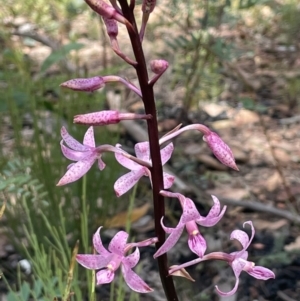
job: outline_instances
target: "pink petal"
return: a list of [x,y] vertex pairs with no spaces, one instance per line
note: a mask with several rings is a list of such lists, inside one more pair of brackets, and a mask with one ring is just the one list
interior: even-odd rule
[[113,281],[115,275],[114,271],[112,271],[108,269],[104,269],[97,272],[96,277],[97,281],[97,285],[103,284],[110,283]]
[[136,248],[136,250],[132,253],[126,257],[124,259],[123,257],[122,263],[126,266],[130,268],[132,268],[136,266],[140,258],[140,253],[138,248]]
[[163,173],[164,189],[168,189],[173,185],[175,178],[175,177],[165,172],[163,172]]
[[124,265],[122,265],[122,272],[125,280],[127,284],[132,290],[137,292],[140,293],[148,293],[153,291],[139,276],[128,267],[127,267]]
[[141,165],[138,164],[119,153],[115,153],[115,157],[118,162],[123,166],[130,170],[138,170],[142,168]]
[[233,270],[235,277],[238,278],[243,270],[247,262],[243,259],[238,258],[234,260],[231,264],[231,266]]
[[90,127],[89,127],[84,136],[83,143],[83,144],[91,147],[94,148],[95,146],[94,131],[92,126]]
[[149,142],[145,141],[147,142],[141,142],[136,144],[135,147],[135,151],[137,158],[138,158],[145,161],[150,161],[150,153]]
[[156,258],[161,255],[167,252],[176,244],[180,237],[183,231],[184,227],[184,226],[180,227],[177,227],[173,229],[173,230],[164,243],[156,252],[153,257]]
[[230,238],[231,240],[235,239],[239,241],[243,247],[243,249],[244,251],[247,247],[249,243],[249,238],[245,231],[239,230],[235,230],[231,233]]
[[120,231],[116,233],[116,234],[112,239],[108,247],[108,250],[111,252],[120,256],[123,256],[125,251],[126,244],[129,234],[124,231]]
[[144,174],[144,170],[143,168],[141,169],[136,171],[132,171],[122,176],[115,182],[114,187],[115,192],[117,196],[118,197],[119,197],[125,193],[133,187],[140,179]]
[[230,254],[232,257],[232,261],[238,259],[242,259],[246,261],[247,261],[248,256],[248,252],[243,249],[243,250],[230,253]]
[[225,205],[223,208],[221,212],[220,211],[220,203],[217,197],[216,197],[212,195],[212,196],[214,203],[214,204],[208,214],[205,218],[201,217],[202,218],[196,221],[199,225],[201,225],[206,227],[210,227],[213,226],[220,221],[220,220],[223,216],[225,212],[227,207]]
[[84,145],[80,143],[70,135],[67,131],[65,127],[62,127],[61,130],[61,135],[66,144],[72,149],[78,151],[84,152],[91,149],[89,147]]
[[96,159],[94,156],[91,156],[91,157],[81,161],[79,161],[76,163],[72,165],[72,166],[59,181],[56,186],[60,186],[65,185],[69,183],[71,183],[77,180],[87,173],[92,166]]
[[162,149],[161,149],[160,153],[161,155],[162,165],[164,165],[170,158],[173,152],[174,148],[173,143],[169,143],[169,144]]
[[232,296],[237,290],[239,283],[239,278],[236,278],[236,280],[234,288],[230,291],[226,293],[227,292],[223,292],[219,290],[218,286],[215,286],[216,290],[217,291],[219,295],[227,297],[225,296]]
[[111,254],[107,257],[105,257],[101,255],[94,255],[78,254],[76,257],[77,262],[87,269],[91,269],[95,270],[100,269],[106,266],[112,258],[113,256],[113,254]]
[[106,250],[103,245],[102,242],[100,234],[100,231],[102,227],[99,227],[93,236],[93,245],[96,251],[100,254],[105,257],[107,257],[111,255],[111,253]]
[[106,165],[103,161],[101,157],[101,155],[98,159],[98,167],[100,170],[101,172],[106,166]]
[[[163,229],[165,233],[171,234],[176,228],[168,227],[166,227],[163,223],[163,217],[162,217],[160,222]],[[180,225],[183,226],[185,225]]]
[[252,221],[246,221],[248,222],[244,222],[243,227],[246,227],[244,226],[248,224],[249,226],[250,224],[251,230],[251,235],[248,245],[247,244],[246,249],[248,248],[254,237],[255,233],[255,231]]
[[201,218],[201,217],[193,201],[191,199],[183,197],[184,198],[180,197],[181,204],[183,211],[183,213],[180,219],[181,223],[185,224],[186,223],[190,221],[197,220]]
[[204,139],[214,154],[220,162],[229,167],[238,171],[238,169],[235,162],[234,156],[231,150],[227,144],[214,132],[209,132],[209,134],[204,135]]
[[239,282],[239,277],[243,269],[246,264],[246,261],[244,260],[234,260],[231,265],[236,279],[236,282],[234,288],[230,291],[226,293],[219,290],[217,286],[216,287],[217,292],[222,296],[230,296],[234,294],[237,290]]
[[207,247],[206,241],[203,236],[199,233],[195,235],[189,235],[188,242],[188,243],[190,250],[201,258],[203,257]]
[[90,151],[78,152],[80,151],[75,151],[69,148],[62,144],[63,140],[61,143],[61,149],[64,156],[68,159],[74,161],[79,161],[84,159],[88,156],[89,156],[91,152]]
[[249,270],[245,270],[247,273],[257,279],[263,280],[267,280],[271,278],[275,279],[275,274],[270,270],[264,267],[258,266],[254,266],[253,268]]

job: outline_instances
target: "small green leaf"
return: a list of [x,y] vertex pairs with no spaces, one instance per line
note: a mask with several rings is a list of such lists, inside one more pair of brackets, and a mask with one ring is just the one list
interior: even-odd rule
[[55,51],[52,52],[44,61],[41,67],[41,72],[44,72],[54,64],[57,63],[66,57],[66,55],[70,53],[70,51],[74,50],[78,50],[84,47],[85,45],[81,43],[71,42],[71,43],[64,45],[59,49]]
[[30,288],[28,283],[26,281],[21,287],[20,292],[22,299],[22,300],[27,301],[29,299],[30,293]]

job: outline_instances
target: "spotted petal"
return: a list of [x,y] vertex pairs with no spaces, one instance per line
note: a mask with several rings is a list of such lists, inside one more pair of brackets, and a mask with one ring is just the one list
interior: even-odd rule
[[113,256],[113,254],[108,254],[110,255],[106,257],[101,255],[94,255],[78,254],[76,257],[77,262],[87,269],[90,269],[95,270],[100,269],[104,267],[109,263]]
[[160,152],[161,154],[162,165],[164,165],[170,158],[173,152],[174,148],[173,143],[170,143],[162,149],[161,150]]
[[124,254],[126,244],[129,234],[124,231],[120,231],[116,233],[116,234],[112,239],[108,247],[108,250],[111,252],[120,256],[123,256]]
[[131,269],[136,266],[140,258],[140,253],[138,248],[136,248],[136,250],[132,253],[126,257],[122,260],[122,263],[129,268],[131,268]]
[[144,170],[143,168],[138,170],[129,172],[122,176],[115,182],[114,187],[115,192],[118,197],[119,197],[125,193],[133,187],[140,179],[144,174]]
[[95,249],[99,254],[103,256],[108,256],[112,254],[106,250],[103,245],[102,242],[100,234],[100,231],[102,227],[99,227],[96,232],[93,236],[93,245]]
[[148,293],[153,291],[138,275],[129,268],[124,265],[121,266],[123,267],[121,267],[124,278],[128,286],[133,290],[139,293]]
[[198,224],[206,227],[210,227],[215,225],[215,224],[219,222],[219,221],[223,216],[225,212],[227,207],[225,205],[223,208],[221,212],[220,211],[220,203],[217,197],[216,197],[212,195],[212,196],[214,203],[208,214],[205,218],[203,217],[195,222],[199,223]]
[[90,157],[85,159],[86,160],[79,161],[71,166],[57,184],[57,186],[61,186],[66,184],[71,183],[77,180],[87,173],[92,166],[96,159],[95,155]]
[[[176,244],[180,237],[183,231],[184,227],[184,226],[185,225],[174,228],[164,243],[157,251],[154,255],[153,257],[156,258],[167,252]],[[161,220],[162,227],[163,226],[164,228],[164,226]]]
[[62,144],[63,143],[63,139],[61,142],[61,149],[64,156],[68,159],[74,161],[79,161],[84,159],[90,155],[91,153],[92,152],[86,151],[85,152],[77,151],[73,150],[69,148]]
[[164,185],[164,189],[168,189],[173,185],[175,178],[175,177],[165,172],[163,172],[163,179]]
[[84,136],[83,143],[83,144],[94,148],[95,146],[94,131],[92,126],[90,127],[89,127]]
[[114,271],[112,271],[108,269],[104,269],[97,272],[96,277],[97,281],[97,285],[103,284],[110,283],[113,281],[115,275]]
[[115,157],[116,159],[121,165],[130,170],[137,170],[141,169],[141,165],[140,165],[133,161],[127,158],[123,155],[119,153],[115,153]]
[[66,144],[72,149],[74,150],[83,152],[88,150],[91,149],[87,146],[82,144],[72,137],[67,131],[65,127],[62,127],[61,130],[61,135]]
[[188,243],[190,250],[201,258],[203,257],[207,247],[206,241],[203,236],[199,233],[195,234],[197,235],[189,235],[188,242]]
[[270,270],[264,267],[260,266],[254,266],[253,268],[249,270],[245,270],[247,273],[257,279],[263,280],[267,280],[271,278],[275,278],[275,274]]
[[147,141],[145,142],[141,142],[136,144],[135,147],[135,151],[137,158],[138,158],[144,161],[150,161],[150,153],[149,142]]

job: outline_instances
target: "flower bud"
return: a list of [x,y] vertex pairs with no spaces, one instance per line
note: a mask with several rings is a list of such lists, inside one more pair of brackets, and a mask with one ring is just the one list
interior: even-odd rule
[[115,19],[115,20],[124,24],[128,23],[126,19],[113,7],[102,0],[85,0],[86,3],[97,13],[101,16],[110,19]]
[[107,33],[109,37],[113,37],[115,38],[118,34],[118,26],[116,21],[112,19],[109,19],[105,17],[103,17],[103,20],[105,24],[107,31]]
[[74,118],[74,123],[97,126],[102,125],[115,124],[119,122],[120,122],[119,113],[118,111],[106,110],[104,111],[96,112],[87,114],[77,115]]
[[149,119],[153,117],[150,115],[141,114],[127,113],[121,113],[117,111],[109,110],[105,110],[103,111],[95,112],[86,114],[76,115],[74,118],[73,122],[75,123],[87,125],[96,126],[106,125],[119,123],[122,120],[144,119]]
[[214,132],[209,132],[208,134],[204,135],[203,140],[206,141],[209,147],[212,151],[213,153],[221,163],[233,169],[238,171],[239,170],[235,162],[234,156],[231,150],[227,144]]
[[86,78],[82,78],[72,79],[61,84],[60,86],[71,89],[77,91],[83,91],[92,92],[101,88],[104,87],[105,83],[103,78],[98,76],[94,76],[96,77]]
[[152,72],[156,74],[160,74],[164,72],[168,67],[169,66],[168,62],[162,59],[157,59],[159,60],[152,60],[150,63],[150,67]]
[[143,0],[142,8],[142,12],[145,13],[151,13],[154,9],[156,4],[156,0]]

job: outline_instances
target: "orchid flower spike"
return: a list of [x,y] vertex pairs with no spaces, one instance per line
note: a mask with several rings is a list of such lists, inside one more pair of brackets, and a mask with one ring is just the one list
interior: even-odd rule
[[166,233],[170,234],[163,245],[160,247],[154,255],[154,259],[155,258],[169,251],[176,243],[179,239],[185,227],[189,235],[188,240],[188,244],[191,251],[196,254],[200,257],[203,257],[206,250],[206,242],[204,238],[199,231],[197,224],[202,226],[209,227],[214,226],[223,216],[227,207],[225,205],[221,212],[220,207],[220,203],[216,196],[212,196],[214,204],[206,217],[201,216],[196,208],[194,202],[190,199],[183,196],[182,194],[165,191],[161,191],[160,194],[167,197],[171,197],[178,198],[181,204],[183,212],[180,219],[178,225],[174,228],[165,227],[161,219],[161,224],[163,228]]
[[[103,145],[96,147],[95,146],[94,134],[93,127],[89,127],[87,131],[84,136],[83,143],[82,144],[72,137],[67,131],[65,127],[62,127],[61,131],[61,135],[63,139],[61,142],[61,149],[64,156],[68,159],[73,161],[77,161],[77,163],[73,163],[68,166],[68,169],[64,176],[61,178],[57,184],[57,186],[61,186],[73,182],[77,180],[87,173],[97,159],[98,161],[98,166],[101,171],[105,168],[105,164],[101,158],[102,153],[108,151],[117,152],[121,151],[113,146],[109,145]],[[66,146],[62,143],[64,142],[68,145]]]
[[120,112],[111,110],[105,110],[103,111],[95,112],[86,114],[76,115],[74,118],[74,123],[96,126],[106,125],[119,123],[122,120],[146,119],[151,119],[153,115],[147,114],[124,113]]
[[[93,244],[94,248],[98,254],[78,254],[76,257],[77,262],[87,269],[98,270],[96,277],[97,285],[111,283],[114,279],[116,270],[121,266],[121,270],[126,283],[133,290],[139,293],[148,293],[154,291],[131,269],[136,266],[140,258],[138,246],[147,246],[153,243],[153,238],[139,243],[131,244],[127,244],[128,235],[125,231],[120,231],[112,238],[107,251],[103,246],[100,234],[101,226],[93,236]],[[128,251],[136,245],[136,250],[128,256],[125,256]]]
[[230,253],[227,259],[228,264],[232,267],[236,280],[235,286],[231,291],[227,292],[222,292],[216,285],[216,289],[219,294],[223,296],[229,296],[233,295],[236,291],[238,287],[239,281],[239,277],[242,271],[246,272],[250,275],[257,279],[263,280],[267,280],[271,278],[275,278],[275,274],[270,270],[264,267],[260,266],[255,266],[254,262],[247,261],[248,255],[247,249],[251,243],[253,239],[255,234],[255,230],[251,221],[246,221],[243,226],[250,225],[252,234],[250,240],[247,234],[243,231],[239,230],[234,230],[231,234],[230,238],[231,240],[235,239],[239,241],[242,246],[242,250],[236,252]]
[[[115,182],[114,187],[115,192],[118,197],[122,195],[132,188],[140,179],[143,176],[151,176],[149,169],[146,167],[136,163],[119,153],[115,153],[115,157],[120,164],[130,170],[130,172],[122,176]],[[141,160],[147,162],[151,165],[150,153],[149,142],[143,142],[135,144],[135,149],[136,157]],[[161,150],[160,154],[161,154],[162,165],[164,165],[170,158],[174,149],[173,144],[171,143],[165,147]],[[163,175],[164,184],[164,188],[167,189],[171,187],[174,181],[174,176],[164,172]],[[117,147],[121,147],[118,144]]]

